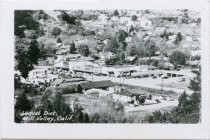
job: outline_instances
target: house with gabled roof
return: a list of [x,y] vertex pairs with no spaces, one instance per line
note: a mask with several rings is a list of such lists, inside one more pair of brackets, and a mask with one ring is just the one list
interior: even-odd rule
[[99,89],[106,90],[112,92],[114,92],[118,86],[111,81],[109,80],[106,80],[102,81],[97,81],[85,83],[82,83],[77,86],[77,91],[79,91],[83,93],[87,90],[95,88],[95,89]]

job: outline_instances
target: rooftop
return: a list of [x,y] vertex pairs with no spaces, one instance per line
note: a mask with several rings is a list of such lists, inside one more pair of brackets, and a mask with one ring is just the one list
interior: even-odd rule
[[61,85],[62,87],[69,86],[75,86],[83,84],[89,83],[89,81],[80,81],[76,82],[72,82],[62,83]]
[[89,89],[96,88],[111,87],[116,85],[111,81],[109,80],[105,80],[103,81],[96,81],[88,83],[82,83],[80,84],[83,89]]
[[57,79],[50,84],[55,85],[56,85],[60,84],[64,82],[64,79]]

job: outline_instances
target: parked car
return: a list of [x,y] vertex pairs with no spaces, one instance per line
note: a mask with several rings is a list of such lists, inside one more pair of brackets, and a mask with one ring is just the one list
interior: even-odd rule
[[163,76],[162,79],[168,79],[170,77],[166,76]]
[[157,79],[157,76],[152,76],[153,79]]

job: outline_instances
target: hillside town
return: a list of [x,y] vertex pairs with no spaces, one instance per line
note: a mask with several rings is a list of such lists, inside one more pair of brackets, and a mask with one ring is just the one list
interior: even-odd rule
[[[201,49],[200,38],[201,16],[199,12],[193,11],[186,9],[177,10],[78,10],[30,11],[15,11],[15,49],[15,93],[14,98],[16,104],[22,92],[25,91],[27,98],[34,103],[33,109],[36,110],[44,106],[43,99],[54,99],[58,91],[62,91],[63,102],[73,111],[77,110],[78,106],[81,108],[82,112],[90,116],[96,113],[113,112],[122,107],[122,116],[135,118],[135,122],[141,122],[149,114],[158,110],[163,111],[169,111],[178,106],[179,102],[179,97],[184,93],[190,96],[194,91],[189,87],[191,82],[197,76],[195,72],[200,70]],[[28,27],[31,23],[18,19],[28,15],[34,23],[32,28]],[[47,111],[52,110],[48,108]]]

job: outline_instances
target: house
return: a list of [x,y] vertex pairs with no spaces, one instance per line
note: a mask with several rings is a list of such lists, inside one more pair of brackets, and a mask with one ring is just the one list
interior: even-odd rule
[[89,81],[79,81],[77,82],[65,82],[60,85],[60,87],[68,87],[74,89],[75,89],[76,92],[81,93],[82,93],[80,88],[77,87],[81,84],[90,83]]
[[79,54],[70,54],[64,58],[66,61],[76,61],[82,58],[83,57]]
[[64,81],[64,79],[57,79],[51,83],[52,88],[53,87],[57,87],[61,85]]
[[137,56],[127,56],[125,59],[126,62],[130,64],[134,64],[138,58]]
[[64,70],[69,70],[69,62],[65,61],[60,61],[62,62],[59,62],[55,64],[54,63],[54,67],[57,69]]
[[90,89],[94,89],[93,88],[105,90],[112,92],[114,92],[116,90],[116,86],[112,81],[108,80],[103,80],[105,81],[93,81],[95,82],[82,83],[77,86],[77,91],[79,91],[83,93],[86,93],[84,92]]
[[103,67],[102,72],[102,73],[110,76],[119,77],[125,75],[131,75],[131,73],[135,72],[140,70],[140,67],[138,66],[126,65],[128,66],[123,66],[107,67]]
[[89,61],[77,61],[73,63],[71,61],[69,67],[70,72],[72,72],[74,74],[86,73],[101,74],[102,72],[102,67],[95,63],[93,63]]
[[68,62],[69,64],[69,71],[74,72],[75,69],[85,69],[83,68],[87,65],[91,65],[90,66],[95,64],[89,61],[78,60],[76,61],[77,60],[72,61],[74,60]]
[[138,104],[142,104],[146,101],[147,95],[148,94],[143,94],[131,93],[127,91],[119,91],[112,94],[112,96],[114,101],[118,101],[124,103],[129,103]]

